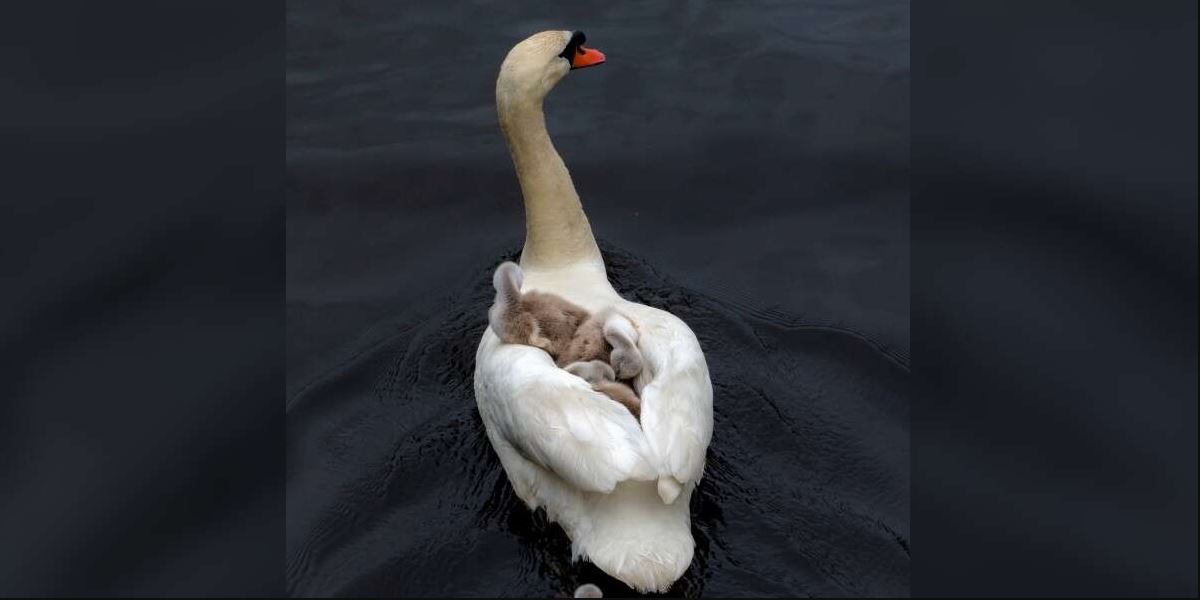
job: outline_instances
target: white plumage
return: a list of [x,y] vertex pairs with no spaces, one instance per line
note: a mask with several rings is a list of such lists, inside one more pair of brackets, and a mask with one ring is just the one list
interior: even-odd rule
[[518,44],[504,61],[497,83],[497,106],[525,197],[527,237],[521,263],[525,276],[521,289],[555,293],[592,312],[612,307],[627,316],[634,326],[646,366],[634,384],[642,399],[640,424],[628,410],[590,387],[584,380],[556,367],[551,357],[539,348],[502,343],[490,328],[485,331],[476,354],[475,389],[478,407],[489,436],[517,496],[531,509],[542,508],[571,538],[574,557],[590,560],[607,573],[640,591],[664,591],[687,570],[694,552],[688,501],[704,470],[705,455],[712,433],[712,389],[704,356],[694,333],[680,319],[662,310],[622,300],[612,288],[570,177],[545,132],[540,100],[567,71],[570,64],[559,56],[572,36],[570,32],[542,32]]

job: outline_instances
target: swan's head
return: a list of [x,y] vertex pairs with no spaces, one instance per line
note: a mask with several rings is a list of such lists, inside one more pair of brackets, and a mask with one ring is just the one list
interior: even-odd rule
[[501,66],[497,84],[497,97],[503,101],[512,101],[519,98],[539,101],[571,70],[602,64],[606,58],[600,51],[585,47],[586,38],[582,31],[543,31],[523,40],[511,49]]

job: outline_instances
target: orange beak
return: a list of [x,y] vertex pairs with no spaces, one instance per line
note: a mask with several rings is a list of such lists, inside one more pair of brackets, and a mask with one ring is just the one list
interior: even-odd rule
[[604,63],[606,58],[602,52],[594,49],[586,48],[580,44],[571,60],[571,70],[598,65]]

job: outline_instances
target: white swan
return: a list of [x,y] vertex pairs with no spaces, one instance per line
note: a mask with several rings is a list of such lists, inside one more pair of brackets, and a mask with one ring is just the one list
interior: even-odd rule
[[688,499],[702,474],[712,431],[712,389],[707,366],[696,336],[681,320],[667,312],[623,300],[610,285],[599,250],[569,174],[546,131],[542,107],[544,97],[570,69],[602,63],[605,55],[584,46],[581,32],[546,31],[517,43],[503,62],[496,85],[497,110],[525,198],[526,238],[520,262],[525,274],[522,290],[534,289],[558,294],[592,312],[613,306],[635,325],[646,366],[634,385],[642,397],[641,426],[627,409],[591,388],[584,380],[556,367],[550,356],[539,348],[502,343],[489,327],[484,333],[477,352],[474,384],[478,407],[488,435],[516,494],[532,509],[543,507],[550,519],[559,523],[572,541],[573,557],[590,560],[605,572],[641,592],[664,591],[686,571],[694,552]]

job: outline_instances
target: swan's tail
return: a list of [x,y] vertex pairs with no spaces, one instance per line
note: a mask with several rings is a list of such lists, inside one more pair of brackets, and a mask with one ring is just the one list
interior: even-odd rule
[[668,504],[672,504],[678,497],[682,490],[682,485],[674,477],[667,475],[663,475],[658,479],[657,486],[657,491],[659,496],[663,503]]
[[676,503],[667,505],[658,497],[655,482],[626,481],[620,484],[609,494],[589,494],[589,528],[576,531],[573,537],[573,551],[576,557],[583,557],[597,565],[603,571],[640,592],[665,592],[687,569],[693,559],[694,543],[690,528],[689,501],[690,487],[686,488]]

